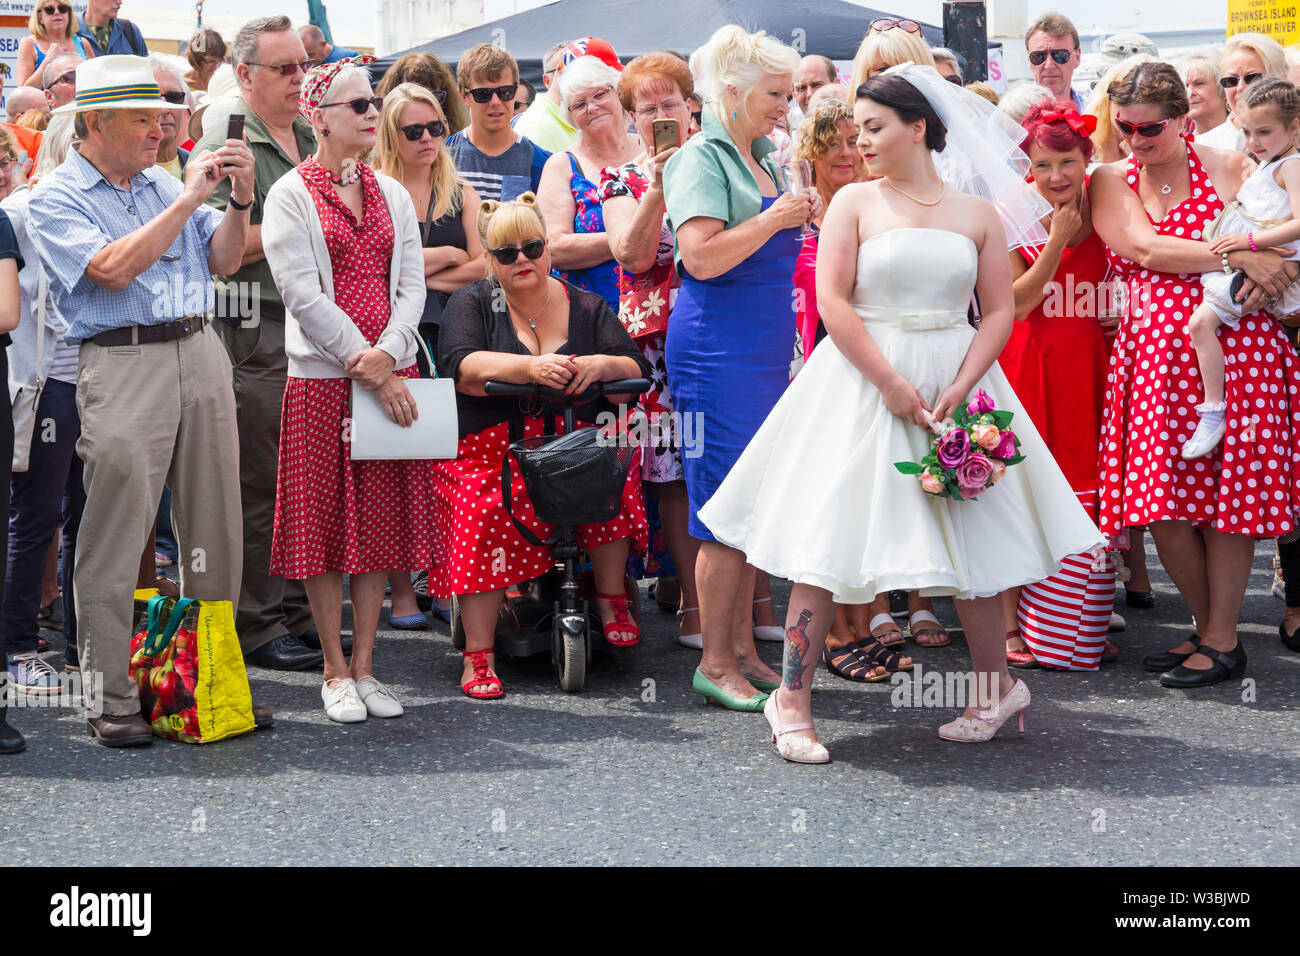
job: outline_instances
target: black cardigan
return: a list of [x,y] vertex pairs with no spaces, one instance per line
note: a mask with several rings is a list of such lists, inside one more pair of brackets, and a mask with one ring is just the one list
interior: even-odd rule
[[[501,296],[493,294],[494,286],[488,279],[481,279],[469,284],[452,295],[443,312],[439,342],[439,374],[459,380],[460,364],[467,355],[480,350],[522,355],[533,354],[520,340]],[[597,294],[582,290],[565,281],[570,303],[568,341],[556,352],[574,355],[604,354],[630,357],[638,363],[641,377],[650,378],[651,367],[605,300]],[[527,413],[519,398],[498,396],[472,396],[457,391],[457,402],[460,436],[464,437],[509,420],[512,416]],[[592,423],[601,412],[617,410],[606,398],[575,407],[575,418]],[[492,308],[500,301],[500,309]]]

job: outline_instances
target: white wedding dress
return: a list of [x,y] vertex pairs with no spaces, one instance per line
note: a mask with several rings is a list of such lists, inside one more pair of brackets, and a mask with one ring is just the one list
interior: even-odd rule
[[[1020,439],[1024,461],[1008,468],[1003,479],[972,502],[930,498],[915,477],[897,472],[894,462],[919,460],[926,454],[933,434],[890,413],[877,389],[825,338],[698,516],[720,541],[743,552],[754,566],[781,577],[829,590],[840,603],[861,604],[890,589],[918,590],[926,596],[991,597],[1010,587],[1041,581],[1060,569],[1063,558],[1100,547],[1102,540],[996,363],[978,383],[1000,408],[1015,413],[1010,427]],[[859,247],[853,305],[888,362],[932,406],[955,378],[975,332],[967,322],[967,309],[977,277],[977,250],[968,236],[936,229],[901,228],[871,237]],[[1097,442],[1097,436],[1080,435],[1079,441]]]

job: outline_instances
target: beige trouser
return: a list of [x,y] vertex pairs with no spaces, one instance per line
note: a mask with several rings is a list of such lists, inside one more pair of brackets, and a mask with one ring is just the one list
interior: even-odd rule
[[238,448],[230,362],[217,334],[210,327],[186,339],[133,346],[100,347],[87,340],[80,348],[77,397],[82,429],[77,451],[83,462],[87,500],[81,525],[74,576],[80,660],[84,674],[102,673],[104,714],[122,716],[140,712],[138,689],[128,674],[133,622],[133,594],[141,552],[156,514],[164,482],[171,488],[183,596],[206,600],[234,601],[238,593],[242,560]]
[[278,455],[283,398],[287,380],[287,358],[285,353],[283,308],[275,303],[261,302],[258,322],[233,327],[223,322],[218,324],[232,364],[240,451],[240,483],[243,518],[243,566],[240,593],[236,614],[236,628],[245,655],[287,632],[298,637],[314,625],[303,581],[269,575],[276,502]]

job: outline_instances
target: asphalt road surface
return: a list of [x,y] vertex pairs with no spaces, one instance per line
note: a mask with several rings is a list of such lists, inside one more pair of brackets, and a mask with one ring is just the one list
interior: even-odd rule
[[[689,687],[697,655],[675,645],[674,620],[647,603],[640,646],[600,657],[581,695],[560,692],[545,657],[500,663],[507,697],[479,704],[459,692],[460,659],[440,622],[432,632],[381,631],[375,669],[407,707],[401,719],[343,726],[329,722],[321,709],[319,674],[249,670],[254,699],[275,709],[275,728],[204,747],[161,741],[141,751],[111,751],[96,745],[72,710],[10,710],[30,744],[24,754],[0,758],[0,861],[13,864],[752,864],[1294,864],[1300,861],[1300,753],[1296,731],[1300,662],[1276,637],[1282,604],[1269,594],[1271,543],[1259,547],[1241,630],[1249,656],[1247,679],[1197,691],[1166,690],[1140,668],[1141,655],[1173,646],[1189,628],[1180,602],[1164,574],[1154,574],[1157,608],[1128,611],[1120,661],[1092,674],[1033,671],[1025,675],[1034,696],[1023,738],[1008,724],[993,744],[961,745],[941,741],[935,729],[956,714],[952,708],[892,708],[890,684],[850,684],[818,669],[816,702],[819,731],[835,761],[827,766],[787,765],[769,744],[764,717],[705,707]],[[948,648],[910,650],[925,668],[959,671],[970,666],[960,637]],[[762,653],[779,668],[780,645],[767,644]],[[940,601],[939,617],[955,624],[952,602]],[[779,609],[788,590],[777,584]]]

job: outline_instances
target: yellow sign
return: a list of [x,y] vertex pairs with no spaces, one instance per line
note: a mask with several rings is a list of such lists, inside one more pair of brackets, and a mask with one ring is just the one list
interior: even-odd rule
[[1227,0],[1228,15],[1226,32],[1228,36],[1245,32],[1259,33],[1271,37],[1284,47],[1300,41],[1300,0]]

